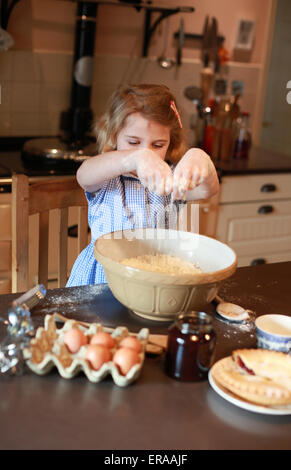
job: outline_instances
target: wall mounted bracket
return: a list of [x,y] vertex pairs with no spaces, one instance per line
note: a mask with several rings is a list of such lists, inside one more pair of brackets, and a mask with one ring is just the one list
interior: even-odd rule
[[[147,57],[150,41],[150,40],[158,25],[162,20],[169,16],[179,13],[191,13],[195,11],[195,7],[179,6],[175,7],[167,6],[163,6],[153,5],[151,0],[146,2],[130,0],[121,0],[117,1],[111,0],[86,0],[86,3],[95,3],[99,5],[103,5],[131,7],[135,8],[138,12],[145,9],[144,31],[142,53],[143,57]],[[160,13],[159,17],[152,23],[152,13]],[[72,1],[82,3],[77,0],[67,0]]]
[[[146,7],[145,16],[144,30],[143,49],[142,53],[143,57],[147,57],[150,40],[155,31],[157,27],[162,21],[164,19],[172,15],[179,13],[192,13],[195,9],[192,7],[164,7],[154,6],[150,4],[144,6]],[[152,14],[156,12],[160,13],[159,17],[152,23]]]

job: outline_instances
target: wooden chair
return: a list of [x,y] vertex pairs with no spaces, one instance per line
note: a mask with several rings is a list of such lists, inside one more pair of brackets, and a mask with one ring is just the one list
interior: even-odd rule
[[54,209],[58,209],[58,234],[58,252],[52,256],[58,256],[58,287],[64,287],[67,281],[67,262],[68,212],[69,207],[78,206],[78,253],[88,244],[88,205],[83,189],[78,185],[75,176],[48,179],[30,184],[28,177],[22,174],[14,174],[12,178],[12,292],[24,292],[30,288],[29,283],[29,215],[39,214],[38,282],[47,286],[48,276],[49,212]]

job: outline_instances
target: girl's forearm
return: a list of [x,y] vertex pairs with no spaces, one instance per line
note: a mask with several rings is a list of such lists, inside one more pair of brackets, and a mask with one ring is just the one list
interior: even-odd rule
[[92,192],[96,191],[107,181],[129,171],[132,171],[134,165],[129,165],[130,161],[128,157],[135,152],[131,150],[123,150],[119,151],[113,151],[109,152],[89,158],[82,163],[77,172],[76,177],[79,184],[85,191]]

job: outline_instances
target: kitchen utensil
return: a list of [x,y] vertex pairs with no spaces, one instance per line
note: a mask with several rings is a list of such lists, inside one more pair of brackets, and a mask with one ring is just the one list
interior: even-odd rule
[[196,86],[190,86],[184,89],[184,96],[188,99],[194,104],[196,105],[197,110],[198,114],[192,114],[192,118],[190,118],[190,128],[195,130],[195,145],[201,146],[203,142],[204,131],[205,123],[205,118],[203,102],[203,93],[202,89]]
[[197,144],[201,144],[203,134],[204,126],[204,115],[203,98],[203,94],[202,89],[196,86],[189,86],[184,89],[184,96],[188,99],[194,104],[196,105],[198,113],[199,120],[195,114],[195,125],[192,119],[192,124],[190,124],[190,127],[195,130]]
[[204,106],[207,106],[209,98],[209,94],[212,86],[213,78],[214,74],[212,69],[209,65],[211,50],[213,46],[215,39],[215,25],[212,20],[212,26],[209,25],[209,17],[207,16],[205,20],[203,31],[202,48],[202,53],[203,67],[200,73],[201,79],[201,88],[203,92],[203,102]]
[[215,78],[214,88],[214,92],[215,96],[221,96],[226,94],[227,88],[227,80],[222,78],[217,78],[216,80]]
[[212,23],[211,46],[212,54],[213,52],[214,66],[214,72],[215,74],[219,72],[220,67],[219,50],[218,28],[218,24],[217,19],[213,16]]
[[217,99],[214,106],[212,107],[213,125],[213,143],[211,155],[213,160],[221,159],[222,161],[226,161],[230,159],[232,154],[233,144],[233,121],[236,115],[239,111],[239,108],[237,104],[238,97],[236,96],[232,101],[222,98],[218,101]]
[[202,102],[203,94],[202,89],[196,86],[189,86],[184,89],[184,96],[197,105],[198,104]]
[[255,313],[251,310],[230,302],[228,302],[223,299],[217,294],[213,302],[216,304],[216,310],[219,315],[224,318],[231,321],[241,321],[249,319],[250,317],[255,318]]
[[[146,228],[141,229],[118,231],[101,237],[95,242],[94,253],[97,260],[102,264],[109,287],[114,295],[119,301],[138,315],[148,319],[160,321],[170,321],[178,314],[188,310],[201,310],[215,298],[221,281],[232,275],[236,271],[237,259],[235,252],[228,246],[214,239],[195,233],[173,230]],[[121,263],[122,259],[155,253],[161,253],[171,255],[192,263],[198,264],[202,272],[187,274],[179,273],[173,274],[147,271],[140,268],[133,268]]]
[[230,115],[232,120],[236,119],[239,115],[240,111],[240,106],[238,105],[238,101],[240,97],[240,95],[241,94],[237,93],[231,98],[230,109]]
[[203,92],[203,105],[207,107],[209,100],[210,89],[211,91],[213,80],[213,75],[214,77],[213,70],[209,67],[201,69],[201,88]]
[[202,48],[202,53],[203,67],[201,71],[201,86],[204,95],[203,102],[205,106],[208,104],[209,95],[212,85],[214,74],[213,68],[209,67],[209,63],[210,59],[213,59],[215,64],[215,72],[219,71],[219,56],[218,52],[219,48],[218,29],[218,25],[216,17],[212,18],[211,26],[209,24],[209,17],[207,16],[205,20],[203,31]]
[[239,117],[235,122],[234,129],[234,142],[232,156],[235,159],[244,160],[248,159],[250,147],[251,147],[251,135],[249,127],[249,112],[242,112]]
[[96,155],[96,143],[88,140],[85,146],[84,142],[80,143],[68,142],[64,140],[51,137],[46,138],[34,138],[26,141],[23,146],[22,153],[22,158],[25,164],[43,167],[44,164],[51,165],[60,164],[64,165],[74,163],[80,163],[90,156]]
[[203,65],[204,68],[208,67],[209,61],[209,55],[210,37],[209,20],[209,16],[207,15],[205,19],[202,36],[202,48],[201,53]]
[[161,67],[165,69],[169,69],[174,65],[174,61],[169,57],[168,58],[166,54],[167,50],[168,37],[169,25],[169,18],[166,18],[165,22],[165,26],[164,41],[162,55],[158,58],[158,62]]
[[177,56],[176,60],[177,66],[180,66],[182,63],[182,50],[184,43],[184,21],[181,17],[180,24],[179,34],[177,52]]
[[226,102],[223,111],[221,112],[221,116],[220,139],[220,150],[219,148],[220,156],[220,160],[223,161],[227,161],[230,159],[231,155],[230,149],[231,147],[231,129],[230,106],[229,102]]
[[220,156],[220,152],[221,132],[222,128],[224,119],[223,114],[223,100],[219,101],[221,102],[216,102],[216,104],[213,108],[213,134],[212,149],[211,156],[214,161],[218,160]]
[[202,46],[202,55],[203,67],[201,71],[201,87],[203,94],[203,105],[207,105],[208,101],[208,97],[212,82],[213,74],[212,70],[209,66],[210,52],[211,37],[211,33],[209,25],[209,17],[207,16],[205,20],[203,31]]
[[248,319],[249,317],[248,311],[238,305],[232,303],[226,302],[221,302],[217,305],[216,309],[217,313],[222,317],[228,320],[235,322],[241,322]]

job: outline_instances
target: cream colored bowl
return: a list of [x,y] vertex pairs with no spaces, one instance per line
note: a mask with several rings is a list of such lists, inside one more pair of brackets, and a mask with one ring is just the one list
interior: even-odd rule
[[[95,243],[94,253],[97,260],[102,264],[108,284],[113,294],[119,301],[138,315],[148,319],[169,321],[181,312],[189,310],[199,310],[214,299],[217,293],[220,282],[229,277],[235,272],[237,265],[237,257],[234,251],[226,245],[214,239],[194,233],[162,229],[136,229],[109,233],[99,238]],[[172,255],[199,265],[203,273],[191,274],[171,274],[145,271],[127,266],[120,263],[122,259],[148,254],[156,254],[156,253]]]

